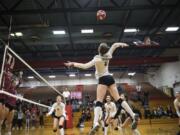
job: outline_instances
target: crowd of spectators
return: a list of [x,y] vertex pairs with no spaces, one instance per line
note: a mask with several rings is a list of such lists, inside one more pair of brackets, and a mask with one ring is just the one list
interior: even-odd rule
[[[15,112],[12,126],[14,130],[15,129],[20,130],[24,128],[27,129],[43,128],[44,126],[44,117],[48,110],[47,108],[40,107],[36,105],[30,104],[24,102],[18,101],[17,104],[17,108]],[[72,111],[75,112],[82,112],[79,118],[79,123],[78,121],[77,127],[82,127],[84,126],[84,122],[92,120],[92,118],[91,114],[93,110],[94,105],[94,101],[90,100],[90,96],[87,94],[82,98],[84,99],[78,99],[74,98],[70,99],[66,99],[66,104],[68,105],[72,105]],[[137,91],[138,95],[142,95],[137,97],[139,101],[143,101],[142,107],[144,107],[144,118],[147,119],[152,119],[166,117],[172,118],[177,116],[175,112],[174,113],[172,107],[168,105],[166,108],[161,106],[159,106],[156,108],[149,108],[148,102],[149,97],[149,93],[147,92]],[[44,104],[51,106],[55,101],[51,99],[49,99],[45,101],[47,102],[41,102]],[[142,117],[141,111],[132,105],[131,104],[132,109]]]
[[85,108],[87,109],[83,109],[80,117],[78,122],[77,127],[81,127],[79,128],[84,127],[84,122],[86,121],[90,121],[92,116],[91,117],[91,112],[90,108]]
[[45,108],[40,107],[36,105],[25,103],[26,102],[17,101],[17,107],[15,111],[12,125],[13,130],[17,129],[18,130],[22,130],[23,128],[28,129],[34,129],[40,127],[38,128],[43,128],[44,126],[44,117],[43,117],[44,115],[48,110]]
[[176,117],[176,113],[174,112],[173,111],[172,107],[168,105],[168,106],[164,108],[162,106],[158,106],[156,109],[155,107],[151,109],[152,108],[146,107],[144,111],[144,115],[145,119],[149,119],[147,118],[151,119],[155,119],[156,118],[157,119],[165,117],[172,118]]

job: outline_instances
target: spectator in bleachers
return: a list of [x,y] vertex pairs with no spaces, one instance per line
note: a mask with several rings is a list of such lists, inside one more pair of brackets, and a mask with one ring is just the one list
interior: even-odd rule
[[26,124],[25,128],[28,130],[30,129],[30,123],[31,117],[31,113],[29,109],[28,108],[25,112]]
[[14,115],[12,124],[12,128],[13,130],[17,128],[18,115],[18,114],[17,110],[14,110]]
[[87,115],[86,119],[87,121],[91,120],[91,115],[90,108],[87,108],[86,113],[86,117]]
[[152,117],[150,118],[158,118],[158,114],[156,109],[154,107],[151,113],[151,115]]
[[159,106],[157,109],[158,118],[162,118],[160,117],[164,116],[164,108],[163,110],[162,106]]
[[144,106],[148,106],[149,104],[149,92],[146,90],[145,89],[143,97],[144,101],[143,99],[143,104]]
[[172,118],[173,117],[173,113],[172,108],[170,105],[168,105],[166,110],[167,114],[167,116]]
[[37,117],[35,116],[37,116],[35,112],[36,111],[31,111],[31,117],[32,125],[32,129],[35,129],[36,127],[36,121]]
[[85,121],[89,121],[91,119],[91,115],[90,110],[88,107],[87,109],[83,109],[82,112],[81,116],[77,125],[77,127],[84,127],[84,123]]
[[151,118],[151,113],[149,107],[146,107],[144,111],[144,115],[145,119],[150,118]]
[[141,85],[137,85],[136,88],[138,101],[141,101]]
[[82,110],[82,113],[80,118],[79,119],[79,123],[78,121],[77,127],[84,127],[84,123],[86,119],[86,115],[85,110]]
[[161,106],[159,107],[163,117],[164,116],[165,116],[166,113],[163,107]]
[[43,110],[41,106],[39,109],[39,115],[38,113],[39,119],[40,128],[43,128],[44,127],[44,123]]
[[21,109],[19,110],[17,116],[18,114],[17,124],[18,122],[18,130],[21,130],[23,127],[23,119],[24,115]]

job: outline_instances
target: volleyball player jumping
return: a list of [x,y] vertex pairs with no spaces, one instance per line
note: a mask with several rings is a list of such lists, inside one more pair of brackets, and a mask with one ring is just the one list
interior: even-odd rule
[[119,95],[113,76],[109,73],[109,60],[112,59],[112,55],[115,50],[120,47],[123,48],[123,47],[127,47],[129,46],[125,43],[114,43],[110,49],[106,43],[101,43],[99,47],[98,48],[98,52],[99,54],[95,56],[94,57],[92,60],[87,63],[83,64],[84,63],[70,62],[65,63],[65,66],[70,67],[74,67],[82,69],[87,69],[91,67],[95,66],[96,70],[96,77],[98,80],[96,106],[94,110],[94,118],[93,127],[90,132],[89,135],[94,135],[99,127],[99,119],[101,115],[102,117],[102,110],[103,100],[107,90],[109,90],[109,91],[111,95],[115,100],[118,106],[118,110],[117,112],[123,108],[129,114],[133,120],[132,125],[132,129],[134,129],[137,127],[138,119],[138,115],[134,113],[127,103],[126,101],[122,100],[120,96]]

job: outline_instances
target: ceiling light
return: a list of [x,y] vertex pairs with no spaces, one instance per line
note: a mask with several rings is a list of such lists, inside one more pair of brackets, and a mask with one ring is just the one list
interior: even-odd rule
[[13,33],[11,33],[10,36],[14,37],[16,35]]
[[178,27],[167,27],[165,31],[169,32],[176,31],[180,28]]
[[54,75],[50,75],[49,78],[56,78],[56,76]]
[[34,77],[33,76],[29,76],[26,78],[30,79],[34,79]]
[[24,35],[21,33],[23,32],[16,32],[15,35],[19,37]]
[[81,33],[94,33],[94,30],[92,29],[83,29],[82,28]]
[[60,31],[53,31],[53,34],[56,35],[62,35],[67,33],[63,30],[58,30]]
[[69,77],[75,77],[77,75],[73,74],[69,74]]
[[130,76],[133,76],[137,73],[135,72],[131,72],[127,74]]
[[131,33],[138,32],[138,30],[134,28],[128,28],[123,30],[125,31],[123,32],[127,33]]
[[86,77],[88,77],[92,76],[92,74],[85,74]]

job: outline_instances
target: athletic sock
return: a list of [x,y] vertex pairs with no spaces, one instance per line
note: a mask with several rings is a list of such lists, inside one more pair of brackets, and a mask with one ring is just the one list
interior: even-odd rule
[[5,135],[11,135],[11,131],[7,132],[7,134]]
[[60,135],[64,135],[64,128],[61,128],[60,131]]
[[122,101],[121,105],[125,110],[128,114],[129,112],[129,115],[132,116],[130,117],[134,119],[135,114],[130,107],[126,101]]
[[3,122],[3,120],[0,121],[0,126],[2,126]]
[[97,125],[98,122],[102,112],[102,108],[98,106],[99,107],[95,107],[94,112],[94,123],[93,121],[95,127],[96,124]]
[[0,135],[1,135],[1,130],[3,122],[4,121],[0,121]]
[[105,125],[104,131],[104,135],[107,135],[108,133],[108,126],[106,127]]
[[101,120],[101,126],[104,128],[105,127],[104,122],[105,121]]

